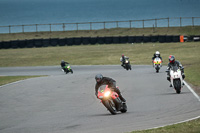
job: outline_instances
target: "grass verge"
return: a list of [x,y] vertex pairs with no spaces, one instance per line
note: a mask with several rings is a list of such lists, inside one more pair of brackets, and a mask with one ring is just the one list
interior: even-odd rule
[[0,76],[0,86],[10,83],[17,81],[26,79],[31,78],[38,77],[42,77],[40,76]]
[[178,124],[168,126],[155,129],[152,129],[140,131],[134,131],[130,133],[199,133],[200,131],[200,118],[198,119],[194,120]]

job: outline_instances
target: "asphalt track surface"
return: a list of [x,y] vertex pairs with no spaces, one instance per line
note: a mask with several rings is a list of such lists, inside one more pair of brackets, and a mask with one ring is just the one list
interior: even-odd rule
[[[175,123],[200,116],[200,102],[189,90],[185,85],[183,88],[181,94],[176,94],[174,89],[169,87],[169,83],[166,79],[165,67],[161,68],[160,73],[156,73],[152,66],[132,66],[132,71],[127,71],[120,66],[71,66],[75,74],[64,74],[61,70],[59,66],[52,66],[47,67],[14,67],[0,68],[0,75],[50,75],[45,77],[32,78],[9,84],[0,87],[0,132],[3,133],[95,133],[119,133],[152,128]],[[128,110],[127,113],[119,113],[116,115],[111,115],[95,96],[94,91],[95,82],[94,78],[97,73],[101,73],[105,76],[111,77],[115,79],[123,95],[127,101]]]

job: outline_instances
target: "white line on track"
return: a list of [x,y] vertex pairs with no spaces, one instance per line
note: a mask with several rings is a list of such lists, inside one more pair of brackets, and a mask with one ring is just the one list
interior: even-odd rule
[[183,81],[184,83],[187,87],[193,94],[198,100],[199,101],[200,101],[200,97],[196,94],[198,93],[194,93],[196,92],[190,87],[186,81]]
[[182,121],[175,123],[164,125],[160,126],[147,129],[145,130],[154,129],[155,129],[168,126],[176,124],[178,124],[190,121],[200,118],[200,116],[198,116],[196,117]]

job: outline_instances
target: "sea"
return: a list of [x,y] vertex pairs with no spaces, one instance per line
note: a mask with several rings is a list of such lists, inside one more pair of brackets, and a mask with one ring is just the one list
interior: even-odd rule
[[[162,18],[200,17],[200,0],[0,0],[0,33],[15,32],[25,32],[37,30],[42,31],[49,30],[66,30],[71,28],[71,30],[77,30],[77,25],[73,24],[69,25],[63,25],[67,27],[63,27],[62,23],[72,23],[95,22],[124,21],[135,20],[157,19]],[[130,23],[118,23],[111,23],[106,25],[110,28],[117,26],[122,27],[125,25],[130,26]],[[103,23],[96,23],[92,24],[92,29],[99,29],[103,28]],[[180,24],[192,24],[192,19],[186,19]],[[137,23],[139,24],[134,24],[134,22],[131,22],[131,26],[136,27],[142,26],[142,21]],[[87,24],[82,24],[83,29],[85,28],[91,29],[91,25]],[[195,18],[195,24],[200,25],[200,18]],[[167,20],[159,23],[161,25],[166,26],[167,24]],[[149,26],[155,26],[155,21],[149,22]],[[178,24],[181,23],[179,19],[175,20]],[[54,24],[50,28],[48,24]],[[52,27],[56,25],[56,23],[60,27]],[[25,25],[23,28],[19,26],[21,25]],[[148,25],[148,22],[145,22],[146,26]],[[171,25],[176,22],[170,22]],[[81,29],[81,25],[80,24],[78,28]],[[9,24],[11,27],[9,30]]]

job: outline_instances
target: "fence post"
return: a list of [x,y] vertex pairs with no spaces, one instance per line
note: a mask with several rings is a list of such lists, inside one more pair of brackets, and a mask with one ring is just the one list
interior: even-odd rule
[[157,19],[155,19],[155,27],[157,27]]
[[168,20],[168,29],[169,27],[169,17],[167,18]]
[[50,33],[51,31],[51,24],[49,24],[50,26]]
[[36,24],[36,32],[38,32],[38,24]]
[[63,23],[63,31],[65,31],[65,23]]
[[143,29],[144,27],[144,19],[143,21]]
[[181,16],[180,18],[180,27],[182,27],[182,22],[181,24],[182,20],[181,22]]
[[192,17],[192,25],[194,28],[194,17]]
[[24,25],[22,25],[22,31],[24,34]]
[[9,24],[9,35],[11,32],[11,26]]
[[131,21],[132,23],[131,19],[129,22],[130,26],[130,30],[132,28],[132,24]]
[[90,22],[90,32],[92,29],[92,22]]
[[77,30],[78,32],[78,23],[76,23]]

